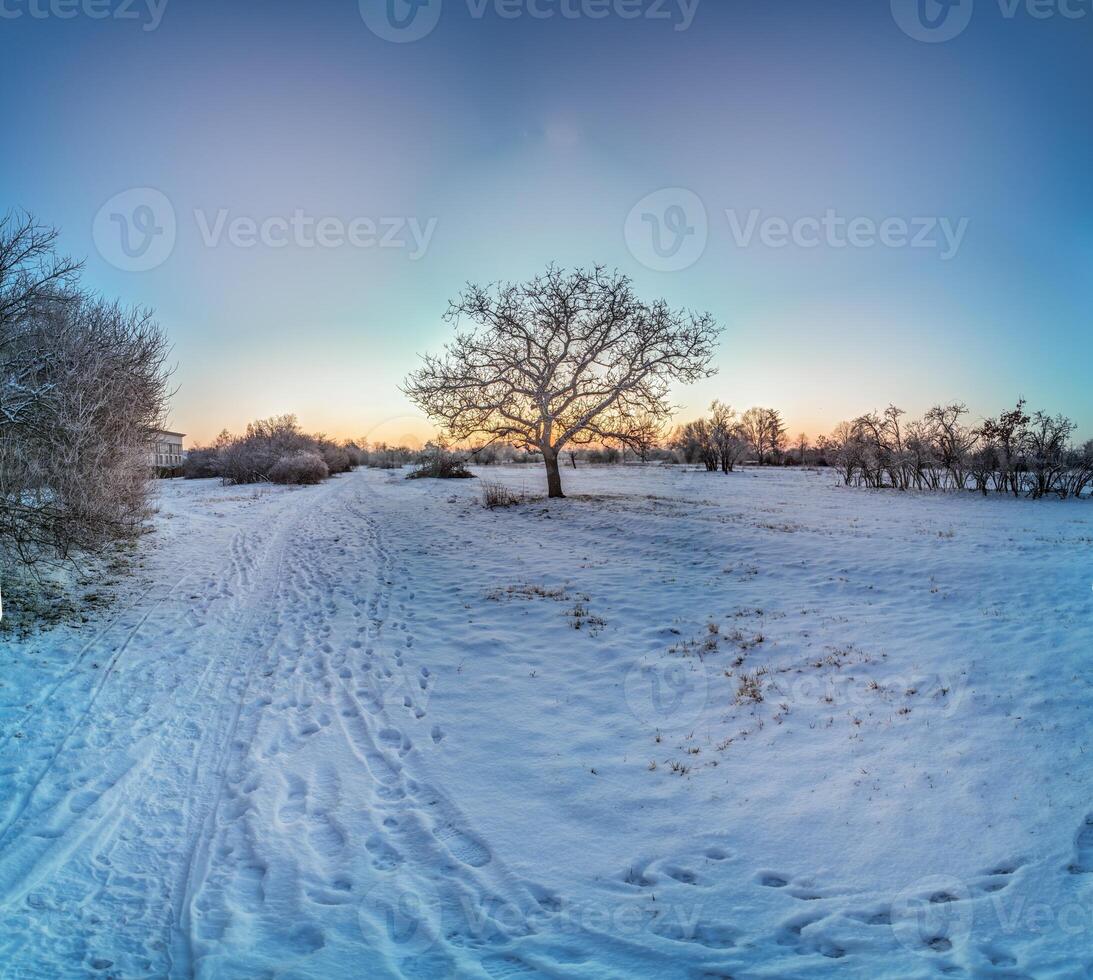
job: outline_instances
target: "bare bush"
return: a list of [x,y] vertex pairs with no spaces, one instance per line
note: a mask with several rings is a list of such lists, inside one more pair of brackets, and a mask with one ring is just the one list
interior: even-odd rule
[[466,467],[464,458],[446,449],[443,445],[430,443],[425,448],[419,458],[417,467],[407,475],[407,479],[433,478],[438,479],[466,479],[474,476]]
[[304,450],[282,457],[270,469],[268,475],[269,482],[285,485],[316,485],[327,479],[330,474],[328,467],[323,458],[316,452]]
[[[365,451],[355,442],[338,443],[322,435],[307,434],[300,427],[295,415],[288,414],[250,423],[244,434],[236,436],[224,431],[211,449],[196,450],[198,457],[191,468],[194,476],[212,473],[219,476],[226,485],[266,482],[320,482],[329,476],[351,471],[367,457]],[[323,463],[322,474],[317,480],[311,478],[318,470],[303,456],[313,456]],[[303,480],[285,479],[284,474],[299,469],[309,478]],[[277,479],[273,475],[275,467],[279,467]],[[286,471],[287,462],[295,464]]]
[[305,451],[315,451],[316,440],[302,432],[294,415],[284,415],[250,423],[242,436],[234,437],[224,432],[218,440],[221,479],[228,485],[250,484],[267,481],[272,467],[284,457]]
[[490,510],[515,506],[525,503],[528,499],[526,494],[522,491],[515,491],[503,484],[492,482],[483,482],[481,489],[482,502],[484,507]]
[[219,464],[219,450],[214,447],[195,447],[188,451],[183,462],[183,478],[188,479],[201,479],[217,477],[221,476]]

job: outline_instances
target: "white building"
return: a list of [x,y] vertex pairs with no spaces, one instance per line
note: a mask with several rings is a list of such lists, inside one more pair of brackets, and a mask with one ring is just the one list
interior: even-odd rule
[[168,431],[155,431],[150,434],[150,442],[152,446],[152,461],[157,471],[174,470],[180,470],[183,462],[183,442],[185,434]]

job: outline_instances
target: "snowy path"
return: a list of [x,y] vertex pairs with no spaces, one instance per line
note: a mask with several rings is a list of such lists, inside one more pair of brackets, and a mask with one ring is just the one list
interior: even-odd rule
[[[827,476],[768,474],[704,481],[690,475],[591,470],[570,476],[577,490],[614,494],[489,514],[475,504],[476,484],[406,483],[393,473],[360,472],[308,490],[231,491],[211,484],[166,484],[147,570],[129,601],[77,630],[59,630],[20,651],[21,670],[0,685],[0,977],[381,977],[575,978],[763,976],[1088,976],[1093,961],[1093,767],[1089,766],[1092,514],[1086,505],[898,497],[833,490]],[[769,691],[763,703],[733,704],[741,672],[762,666]],[[539,473],[506,470],[505,481],[534,486]],[[1045,907],[1046,930],[1028,911]]]
[[[470,945],[504,944],[511,929],[489,920],[489,900],[526,910],[550,907],[547,893],[506,873],[440,789],[423,780],[409,730],[442,739],[425,712],[431,672],[414,657],[413,599],[374,519],[367,514],[363,480],[348,477],[319,491],[281,495],[263,521],[195,549],[203,557],[218,543],[226,546],[223,563],[191,568],[184,552],[174,582],[149,590],[84,645],[74,662],[26,712],[18,733],[55,710],[34,739],[9,737],[0,850],[0,887],[5,913],[0,974],[7,976],[258,976],[291,973],[295,960],[309,977],[465,974],[448,948],[464,938],[441,930],[441,918],[466,905],[484,910],[466,941]],[[77,668],[95,657],[91,680]]]

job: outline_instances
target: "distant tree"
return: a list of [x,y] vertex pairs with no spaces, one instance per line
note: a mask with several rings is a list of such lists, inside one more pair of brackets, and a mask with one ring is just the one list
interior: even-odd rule
[[[458,443],[478,436],[514,442],[518,447],[542,454],[550,497],[563,497],[558,455],[566,446],[612,442],[639,448],[648,420],[659,422],[670,416],[669,389],[673,382],[688,383],[713,374],[710,363],[720,330],[710,314],[691,314],[670,309],[662,299],[646,304],[634,295],[629,278],[600,267],[569,272],[553,267],[527,282],[468,287],[450,306],[446,317],[457,324],[456,337],[441,356],[425,355],[423,366],[407,378],[403,391]],[[475,325],[470,331],[457,328],[465,318]]]
[[670,445],[682,458],[683,462],[690,464],[701,463],[709,471],[715,471],[718,467],[719,458],[710,423],[707,419],[701,418],[677,427],[670,440]]
[[962,424],[961,418],[968,413],[968,407],[962,403],[954,403],[946,406],[935,406],[926,413],[924,421],[934,428],[934,439],[938,452],[940,464],[948,475],[953,488],[964,489],[967,481],[967,465],[969,456],[979,440],[978,433]]
[[767,409],[767,431],[769,448],[772,454],[779,455],[783,450],[785,443],[787,428],[779,411],[775,409]]
[[808,437],[804,432],[798,434],[796,442],[796,447],[798,455],[798,463],[803,466],[806,461],[806,456],[810,447]]
[[994,471],[997,491],[1011,491],[1015,497],[1021,492],[1019,470],[1028,439],[1027,426],[1031,419],[1025,412],[1025,399],[1019,398],[1013,410],[1000,414],[997,419],[986,418],[978,433],[983,441],[991,446],[996,463]]
[[780,453],[785,439],[786,427],[779,412],[775,409],[756,407],[744,412],[740,422],[741,431],[755,451],[758,463],[762,466],[768,454]]
[[729,406],[716,400],[710,406],[709,432],[721,470],[726,474],[732,472],[737,464],[745,458],[749,444],[742,434],[740,424],[735,411]]
[[1030,419],[1027,438],[1028,464],[1031,480],[1028,494],[1036,499],[1053,492],[1059,493],[1061,487],[1065,485],[1063,477],[1069,463],[1068,454],[1070,439],[1075,427],[1073,422],[1061,415],[1052,416],[1037,410]]

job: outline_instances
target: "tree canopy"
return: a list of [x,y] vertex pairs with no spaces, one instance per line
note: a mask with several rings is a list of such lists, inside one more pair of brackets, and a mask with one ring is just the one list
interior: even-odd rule
[[408,377],[402,390],[456,441],[478,438],[509,441],[544,455],[550,496],[562,496],[557,456],[566,444],[619,443],[638,449],[649,441],[649,433],[672,415],[669,393],[672,383],[689,383],[715,373],[710,364],[720,329],[711,314],[671,309],[664,300],[639,301],[627,276],[598,267],[568,271],[553,267],[524,283],[471,284],[451,303],[445,318],[456,325],[456,336],[441,355],[425,355],[422,367]]

